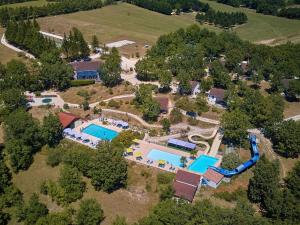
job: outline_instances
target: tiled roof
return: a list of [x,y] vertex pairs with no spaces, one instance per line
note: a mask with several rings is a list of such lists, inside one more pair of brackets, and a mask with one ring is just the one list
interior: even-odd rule
[[223,101],[225,96],[225,90],[221,88],[212,88],[209,93],[209,95],[216,97],[217,99]]
[[72,66],[75,71],[98,71],[100,68],[101,62],[99,61],[83,61],[81,62],[75,62],[71,63]]
[[185,199],[191,202],[192,202],[194,197],[197,190],[197,187],[193,186],[183,183],[175,181],[173,184],[174,191],[175,191],[174,195],[177,197]]
[[175,179],[176,181],[184,183],[197,187],[199,185],[201,177],[201,175],[200,175],[186,171],[182,170],[178,170]]
[[217,184],[224,178],[224,175],[221,174],[209,168],[203,176],[204,178],[213,182]]
[[70,124],[76,120],[80,119],[81,118],[73,114],[64,112],[60,112],[58,115],[60,121],[63,127],[64,128],[68,127]]

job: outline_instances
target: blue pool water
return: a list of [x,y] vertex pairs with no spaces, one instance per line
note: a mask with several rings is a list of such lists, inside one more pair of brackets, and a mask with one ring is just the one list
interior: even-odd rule
[[111,141],[113,139],[118,136],[118,132],[111,130],[101,126],[99,126],[95,124],[92,124],[82,130],[82,132],[100,139],[103,140]]
[[188,168],[190,170],[194,172],[200,173],[203,174],[206,172],[209,166],[214,166],[218,160],[217,158],[212,157],[204,155],[202,155],[196,159]]
[[164,160],[170,164],[172,164],[174,166],[181,167],[181,163],[180,160],[181,156],[179,155],[174,154],[158,150],[154,149],[153,149],[148,153],[147,158],[158,161],[159,160]]

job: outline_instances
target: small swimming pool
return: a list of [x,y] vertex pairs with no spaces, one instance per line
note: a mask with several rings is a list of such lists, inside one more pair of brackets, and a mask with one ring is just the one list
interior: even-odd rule
[[52,100],[51,98],[44,98],[43,100],[42,98],[42,103],[47,104],[53,101]]
[[194,172],[200,173],[203,174],[206,172],[209,166],[213,166],[217,163],[219,159],[210,156],[204,155],[202,155],[196,159],[188,168],[190,170]]
[[174,165],[172,166],[182,167],[180,160],[181,156],[181,155],[174,154],[170,153],[155,149],[153,149],[148,153],[147,158],[158,161],[159,160],[164,160],[168,163]]
[[118,136],[118,132],[115,131],[101,126],[94,124],[92,124],[82,130],[83,133],[93,136],[102,140],[105,140],[110,141],[114,139],[114,138]]

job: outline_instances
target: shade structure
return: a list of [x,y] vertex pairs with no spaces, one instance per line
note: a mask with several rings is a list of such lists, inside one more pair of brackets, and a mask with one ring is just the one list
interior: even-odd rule
[[81,139],[82,138],[82,134],[78,133],[79,132],[74,132],[74,135],[76,139],[80,139],[79,138]]
[[177,139],[172,138],[168,140],[168,145],[171,145],[176,147],[180,147],[190,150],[192,150],[196,148],[196,144],[195,144],[188,142]]
[[81,134],[81,139],[84,140],[90,140],[90,138],[86,135],[85,134]]
[[138,151],[138,152],[135,153],[135,157],[137,158],[141,158],[142,157],[142,153]]
[[161,165],[165,165],[166,163],[166,161],[164,160],[159,160],[158,164]]

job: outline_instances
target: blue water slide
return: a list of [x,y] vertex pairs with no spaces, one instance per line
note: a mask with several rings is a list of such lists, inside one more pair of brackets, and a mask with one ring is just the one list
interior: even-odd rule
[[234,169],[232,170],[228,170],[223,168],[213,167],[209,167],[211,168],[217,172],[223,174],[224,176],[229,178],[235,175],[239,174],[243,172],[255,164],[259,159],[259,153],[257,145],[256,136],[254,135],[250,135],[249,140],[250,138],[250,142],[252,149],[252,158],[249,160],[243,163]]

